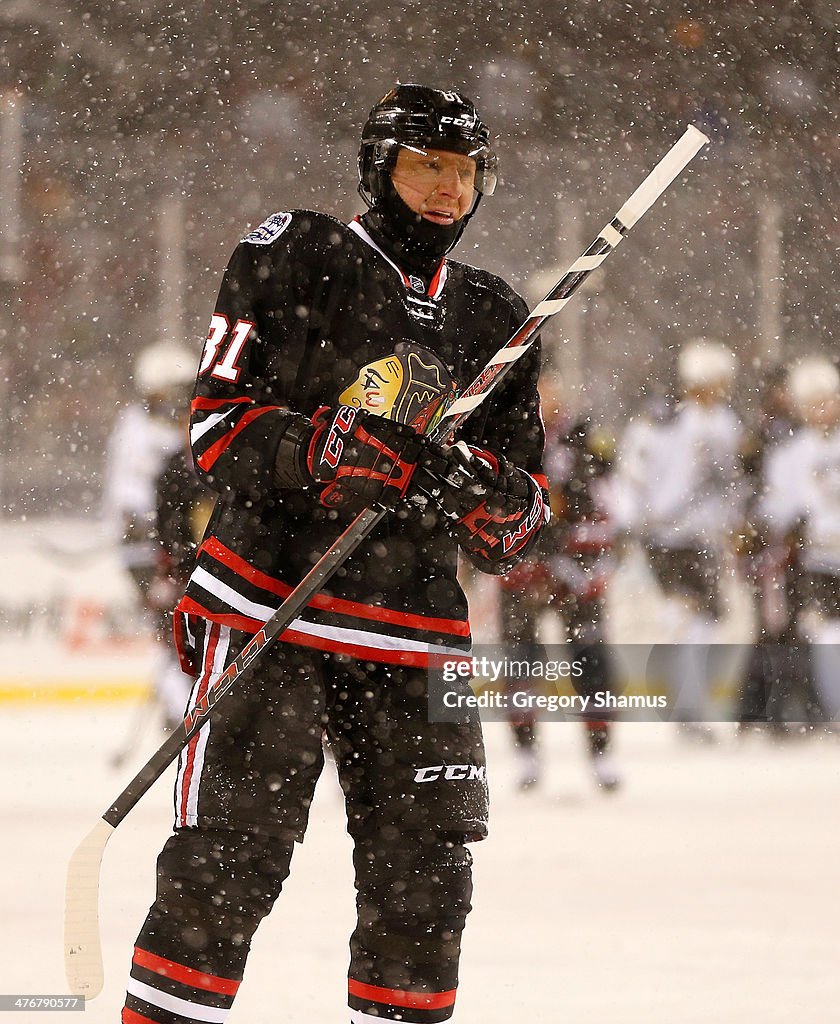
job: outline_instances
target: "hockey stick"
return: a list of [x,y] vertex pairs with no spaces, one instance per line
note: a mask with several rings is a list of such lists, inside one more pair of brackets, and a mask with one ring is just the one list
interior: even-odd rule
[[130,720],[127,732],[119,747],[112,753],[109,759],[109,766],[115,770],[121,768],[130,755],[138,749],[138,740],[143,737],[150,720],[156,717],[157,698],[154,690],[150,689],[148,693],[136,706]]
[[[68,871],[65,913],[65,964],[70,990],[91,999],[102,989],[103,977],[98,925],[98,889],[101,858],[110,835],[209,717],[214,707],[267,646],[283,633],[347,558],[386,515],[386,511],[368,507],[355,518],[267,622],[246,645],[220,676],[211,682],[197,705],[185,717],[182,730],[174,731],[109,808],[73,854]],[[490,393],[513,364],[527,352],[543,324],[562,309],[582,283],[603,261],[709,140],[697,128],[689,127],[613,218],[479,374],[444,413],[429,436],[438,441],[447,439]]]

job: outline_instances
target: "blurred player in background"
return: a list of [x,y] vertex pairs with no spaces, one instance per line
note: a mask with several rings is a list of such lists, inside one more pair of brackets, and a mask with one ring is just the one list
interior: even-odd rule
[[189,401],[186,395],[176,422],[179,428],[180,445],[169,457],[155,483],[155,504],[157,548],[155,570],[147,595],[147,603],[156,615],[158,654],[153,677],[156,696],[163,713],[165,728],[170,731],[182,723],[193,678],[180,663],[172,632],[172,613],[183,592],[194,565],[195,555],[212,512],[215,497],[200,480],[196,473],[189,442]]
[[[191,352],[171,342],[158,342],[142,350],[136,359],[133,376],[137,399],[120,411],[109,438],[104,485],[103,518],[109,534],[118,548],[121,565],[131,580],[145,629],[152,634],[156,647],[149,700],[157,704],[166,729],[171,729],[185,707],[186,695],[182,671],[174,671],[171,616],[179,595],[163,583],[159,530],[159,481],[171,457],[184,450],[186,439],[183,417],[187,414],[197,358]],[[145,700],[138,708],[127,737],[110,759],[117,768],[136,750],[137,737],[154,716]]]
[[196,358],[193,353],[169,342],[160,342],[147,347],[137,356],[133,377],[138,398],[119,412],[109,439],[106,461],[102,515],[109,533],[119,545],[121,562],[134,583],[142,606],[146,605],[148,591],[156,572],[158,548],[155,539],[156,502],[156,482],[168,458],[183,445],[182,432],[176,421],[179,410],[187,403],[194,379]]
[[[533,647],[541,643],[540,624],[551,613],[560,617],[569,649],[562,657],[570,661],[582,659],[586,662],[584,677],[573,684],[577,692],[586,693],[608,689],[608,655],[603,643],[603,599],[611,567],[610,550],[612,536],[601,491],[609,465],[610,446],[585,417],[573,421],[561,412],[560,395],[541,383],[546,430],[545,470],[550,482],[552,520],[543,531],[537,548],[507,575],[499,578],[499,606],[502,643]],[[536,712],[518,711],[510,721],[519,765],[519,787],[529,789],[540,781],[541,763]],[[584,724],[587,747],[595,779],[603,790],[616,790],[621,779],[611,750],[611,726],[606,720],[586,720]],[[518,680],[508,680],[508,688],[518,687]]]
[[737,364],[733,353],[717,340],[698,338],[684,345],[678,356],[678,375],[683,399],[669,417],[631,421],[621,442],[611,494],[616,527],[642,545],[651,573],[664,598],[663,640],[674,646],[654,650],[648,672],[661,673],[671,693],[669,706],[686,734],[701,739],[714,738],[709,723],[712,675],[709,646],[719,639],[718,625],[725,609],[720,585],[733,568],[735,534],[743,526],[745,493],[741,461],[744,429],[730,404]]
[[805,675],[799,679],[800,690],[806,689],[800,711],[808,722],[840,716],[840,661],[836,655],[840,641],[840,375],[834,363],[822,355],[804,357],[791,367],[788,380],[789,394],[801,425],[768,455],[763,491],[757,507],[771,543],[788,551],[791,563],[796,566],[794,596],[795,639],[817,645],[810,650],[810,667],[816,698]]
[[[820,710],[813,688],[808,650],[798,632],[801,592],[801,523],[794,523],[786,533],[767,524],[762,513],[768,471],[775,461],[782,446],[787,445],[801,425],[797,410],[808,393],[825,386],[818,375],[815,379],[805,367],[810,380],[804,381],[801,368],[790,381],[788,367],[776,366],[767,373],[744,461],[747,485],[747,519],[741,555],[744,575],[753,590],[756,632],[740,690],[736,714],[740,734],[766,725],[773,736],[788,736],[791,722],[810,721]],[[831,374],[827,375],[829,392],[833,386]]]

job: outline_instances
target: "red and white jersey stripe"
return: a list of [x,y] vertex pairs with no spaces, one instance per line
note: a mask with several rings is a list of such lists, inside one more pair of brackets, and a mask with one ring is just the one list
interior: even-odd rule
[[[448,619],[378,606],[320,593],[311,600],[304,614],[295,619],[281,637],[282,641],[375,662],[428,668],[430,656],[462,655],[470,647],[470,629],[467,619]],[[257,632],[292,592],[292,586],[259,571],[215,538],[209,538],[200,549],[198,563],[192,574],[189,591],[179,603],[176,614],[184,616],[199,616],[230,628],[252,633]]]

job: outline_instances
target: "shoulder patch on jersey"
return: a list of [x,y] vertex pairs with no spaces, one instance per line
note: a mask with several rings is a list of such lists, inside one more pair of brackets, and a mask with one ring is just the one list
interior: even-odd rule
[[271,215],[256,228],[251,231],[243,238],[242,242],[260,245],[268,245],[274,242],[288,227],[292,220],[292,214],[287,212],[278,212]]

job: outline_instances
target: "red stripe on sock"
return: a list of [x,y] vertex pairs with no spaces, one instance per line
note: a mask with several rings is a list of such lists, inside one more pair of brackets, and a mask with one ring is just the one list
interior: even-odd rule
[[155,1024],[155,1022],[148,1018],[124,1006],[121,1016],[121,1024]]
[[[141,967],[195,988],[223,995],[234,996],[238,990],[241,982],[206,973],[172,961],[154,954],[139,947],[135,947],[133,962]],[[137,1017],[141,1021],[146,1018]]]
[[456,989],[438,993],[428,993],[390,989],[371,985],[348,979],[348,990],[350,994],[358,998],[387,1004],[391,1006],[431,1010],[445,1008],[453,1005],[456,997]]

